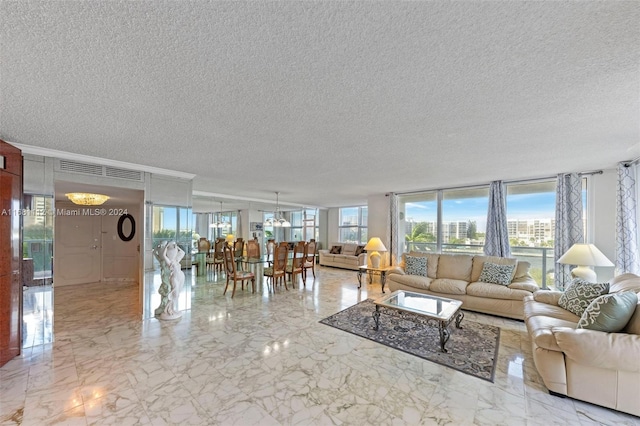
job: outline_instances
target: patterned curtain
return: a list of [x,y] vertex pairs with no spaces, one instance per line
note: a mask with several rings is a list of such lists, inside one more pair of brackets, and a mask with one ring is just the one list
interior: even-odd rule
[[635,176],[636,170],[636,166],[626,163],[619,163],[617,169],[617,203],[616,226],[616,274],[630,273],[639,274],[640,271],[639,262],[637,234],[637,212],[636,193],[637,189]]
[[563,291],[571,281],[571,275],[570,273],[571,265],[564,265],[556,262],[574,243],[582,243],[584,238],[583,229],[582,179],[576,172],[570,174],[559,174],[557,179],[556,202],[556,213],[555,236],[554,254],[555,262],[555,285],[557,290]]
[[390,229],[389,236],[390,234],[389,249],[390,257],[389,261],[391,266],[398,264],[399,254],[399,250],[400,248],[398,243],[399,239],[398,230],[398,220],[399,222],[398,213],[398,195],[394,193],[389,194],[390,214],[389,216],[390,220]]
[[510,249],[506,213],[506,201],[504,185],[501,181],[495,181],[490,184],[485,243],[484,248],[484,253],[489,256],[511,257]]

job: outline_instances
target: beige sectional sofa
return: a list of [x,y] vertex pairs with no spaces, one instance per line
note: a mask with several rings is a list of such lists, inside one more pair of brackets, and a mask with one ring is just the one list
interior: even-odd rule
[[[401,264],[387,272],[386,283],[391,291],[402,290],[424,293],[463,301],[462,309],[523,320],[523,299],[540,289],[529,273],[530,263],[510,258],[503,258],[477,255],[449,254],[436,254],[416,252],[409,252],[404,255]],[[503,285],[479,281],[485,262],[501,265],[516,265],[509,285]],[[410,275],[405,272],[405,255],[416,257],[427,257],[427,276]]]
[[[524,304],[525,321],[532,342],[534,363],[546,386],[551,393],[563,395],[635,415],[640,417],[640,303],[636,305],[632,315],[622,330],[618,332],[607,332],[577,327],[581,317],[561,307],[560,300],[563,293],[552,291],[540,291],[526,298]],[[614,278],[609,283],[609,294],[631,291],[640,294],[640,277],[632,274],[625,274]],[[616,310],[609,318],[626,318]],[[600,313],[605,314],[604,309],[598,308]]]
[[[324,249],[318,250],[319,258],[319,264],[323,266],[329,266],[348,269],[357,270],[361,266],[367,264],[367,255],[364,251],[364,245],[354,244],[356,243],[332,243],[329,249]],[[340,253],[330,253],[336,247],[340,248]],[[362,251],[362,252],[356,255],[357,251]]]

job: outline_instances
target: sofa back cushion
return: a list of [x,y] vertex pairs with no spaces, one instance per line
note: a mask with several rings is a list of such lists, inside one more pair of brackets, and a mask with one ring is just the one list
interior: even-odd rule
[[[514,258],[508,258],[493,256],[487,256],[477,255],[473,257],[473,265],[471,275],[471,282],[477,282],[482,272],[485,262],[493,263],[499,265],[511,265],[516,266],[518,261]],[[515,267],[509,282],[512,280],[515,275],[516,269]]]
[[342,254],[344,255],[355,256],[355,253],[358,246],[358,244],[350,243],[344,243],[342,247]]
[[437,278],[444,278],[456,280],[460,280],[470,282],[471,280],[471,274],[473,263],[473,256],[469,255],[462,255],[440,254],[438,262]]
[[416,257],[427,257],[427,276],[433,279],[437,278],[438,260],[440,255],[436,253],[428,253],[413,251],[408,252],[410,253],[403,253],[402,258],[402,263],[400,267],[405,268],[406,265],[405,258],[406,255]]
[[640,276],[634,275],[636,274],[626,273],[627,274],[622,274],[613,278],[609,281],[610,286],[609,293],[628,291],[640,292]]

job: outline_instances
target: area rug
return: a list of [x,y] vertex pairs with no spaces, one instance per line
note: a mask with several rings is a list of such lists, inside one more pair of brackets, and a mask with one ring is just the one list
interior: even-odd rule
[[449,327],[451,335],[446,345],[447,353],[440,352],[438,325],[434,322],[424,323],[417,315],[403,312],[401,316],[389,315],[381,310],[379,330],[374,330],[374,320],[372,314],[376,309],[372,299],[368,299],[320,321],[320,323],[333,327],[451,368],[493,383],[498,352],[500,329],[494,326],[463,320],[460,329],[455,327],[455,321]]

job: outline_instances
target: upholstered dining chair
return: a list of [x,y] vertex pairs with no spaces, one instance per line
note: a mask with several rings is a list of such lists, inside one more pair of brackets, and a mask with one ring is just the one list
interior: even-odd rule
[[224,265],[224,260],[223,249],[225,242],[225,238],[217,238],[214,244],[214,249],[212,254],[207,257],[207,267],[213,267],[216,272],[222,272]]
[[306,282],[307,272],[308,269],[311,269],[315,280],[316,247],[317,247],[315,240],[312,240],[305,244],[304,259],[302,269],[302,275],[303,283]]
[[244,243],[243,238],[237,238],[234,244],[234,253],[235,257],[241,257],[243,256],[244,248]]
[[268,282],[271,282],[273,290],[275,291],[275,285],[281,281],[284,281],[285,289],[289,290],[288,289],[285,278],[288,254],[288,249],[287,245],[278,245],[275,249],[272,266],[264,268],[263,275],[268,277]]
[[223,250],[224,256],[224,263],[226,271],[226,283],[223,295],[226,294],[230,281],[233,280],[232,298],[234,297],[236,289],[237,282],[240,281],[242,290],[244,290],[244,282],[250,280],[252,284],[252,292],[255,293],[256,289],[255,278],[255,274],[251,272],[239,271],[236,268],[236,262],[232,251],[227,245]]
[[292,287],[295,284],[298,273],[302,276],[303,269],[305,241],[299,241],[294,247],[293,252],[293,256],[291,260],[288,264],[286,268],[286,272],[291,278]]

